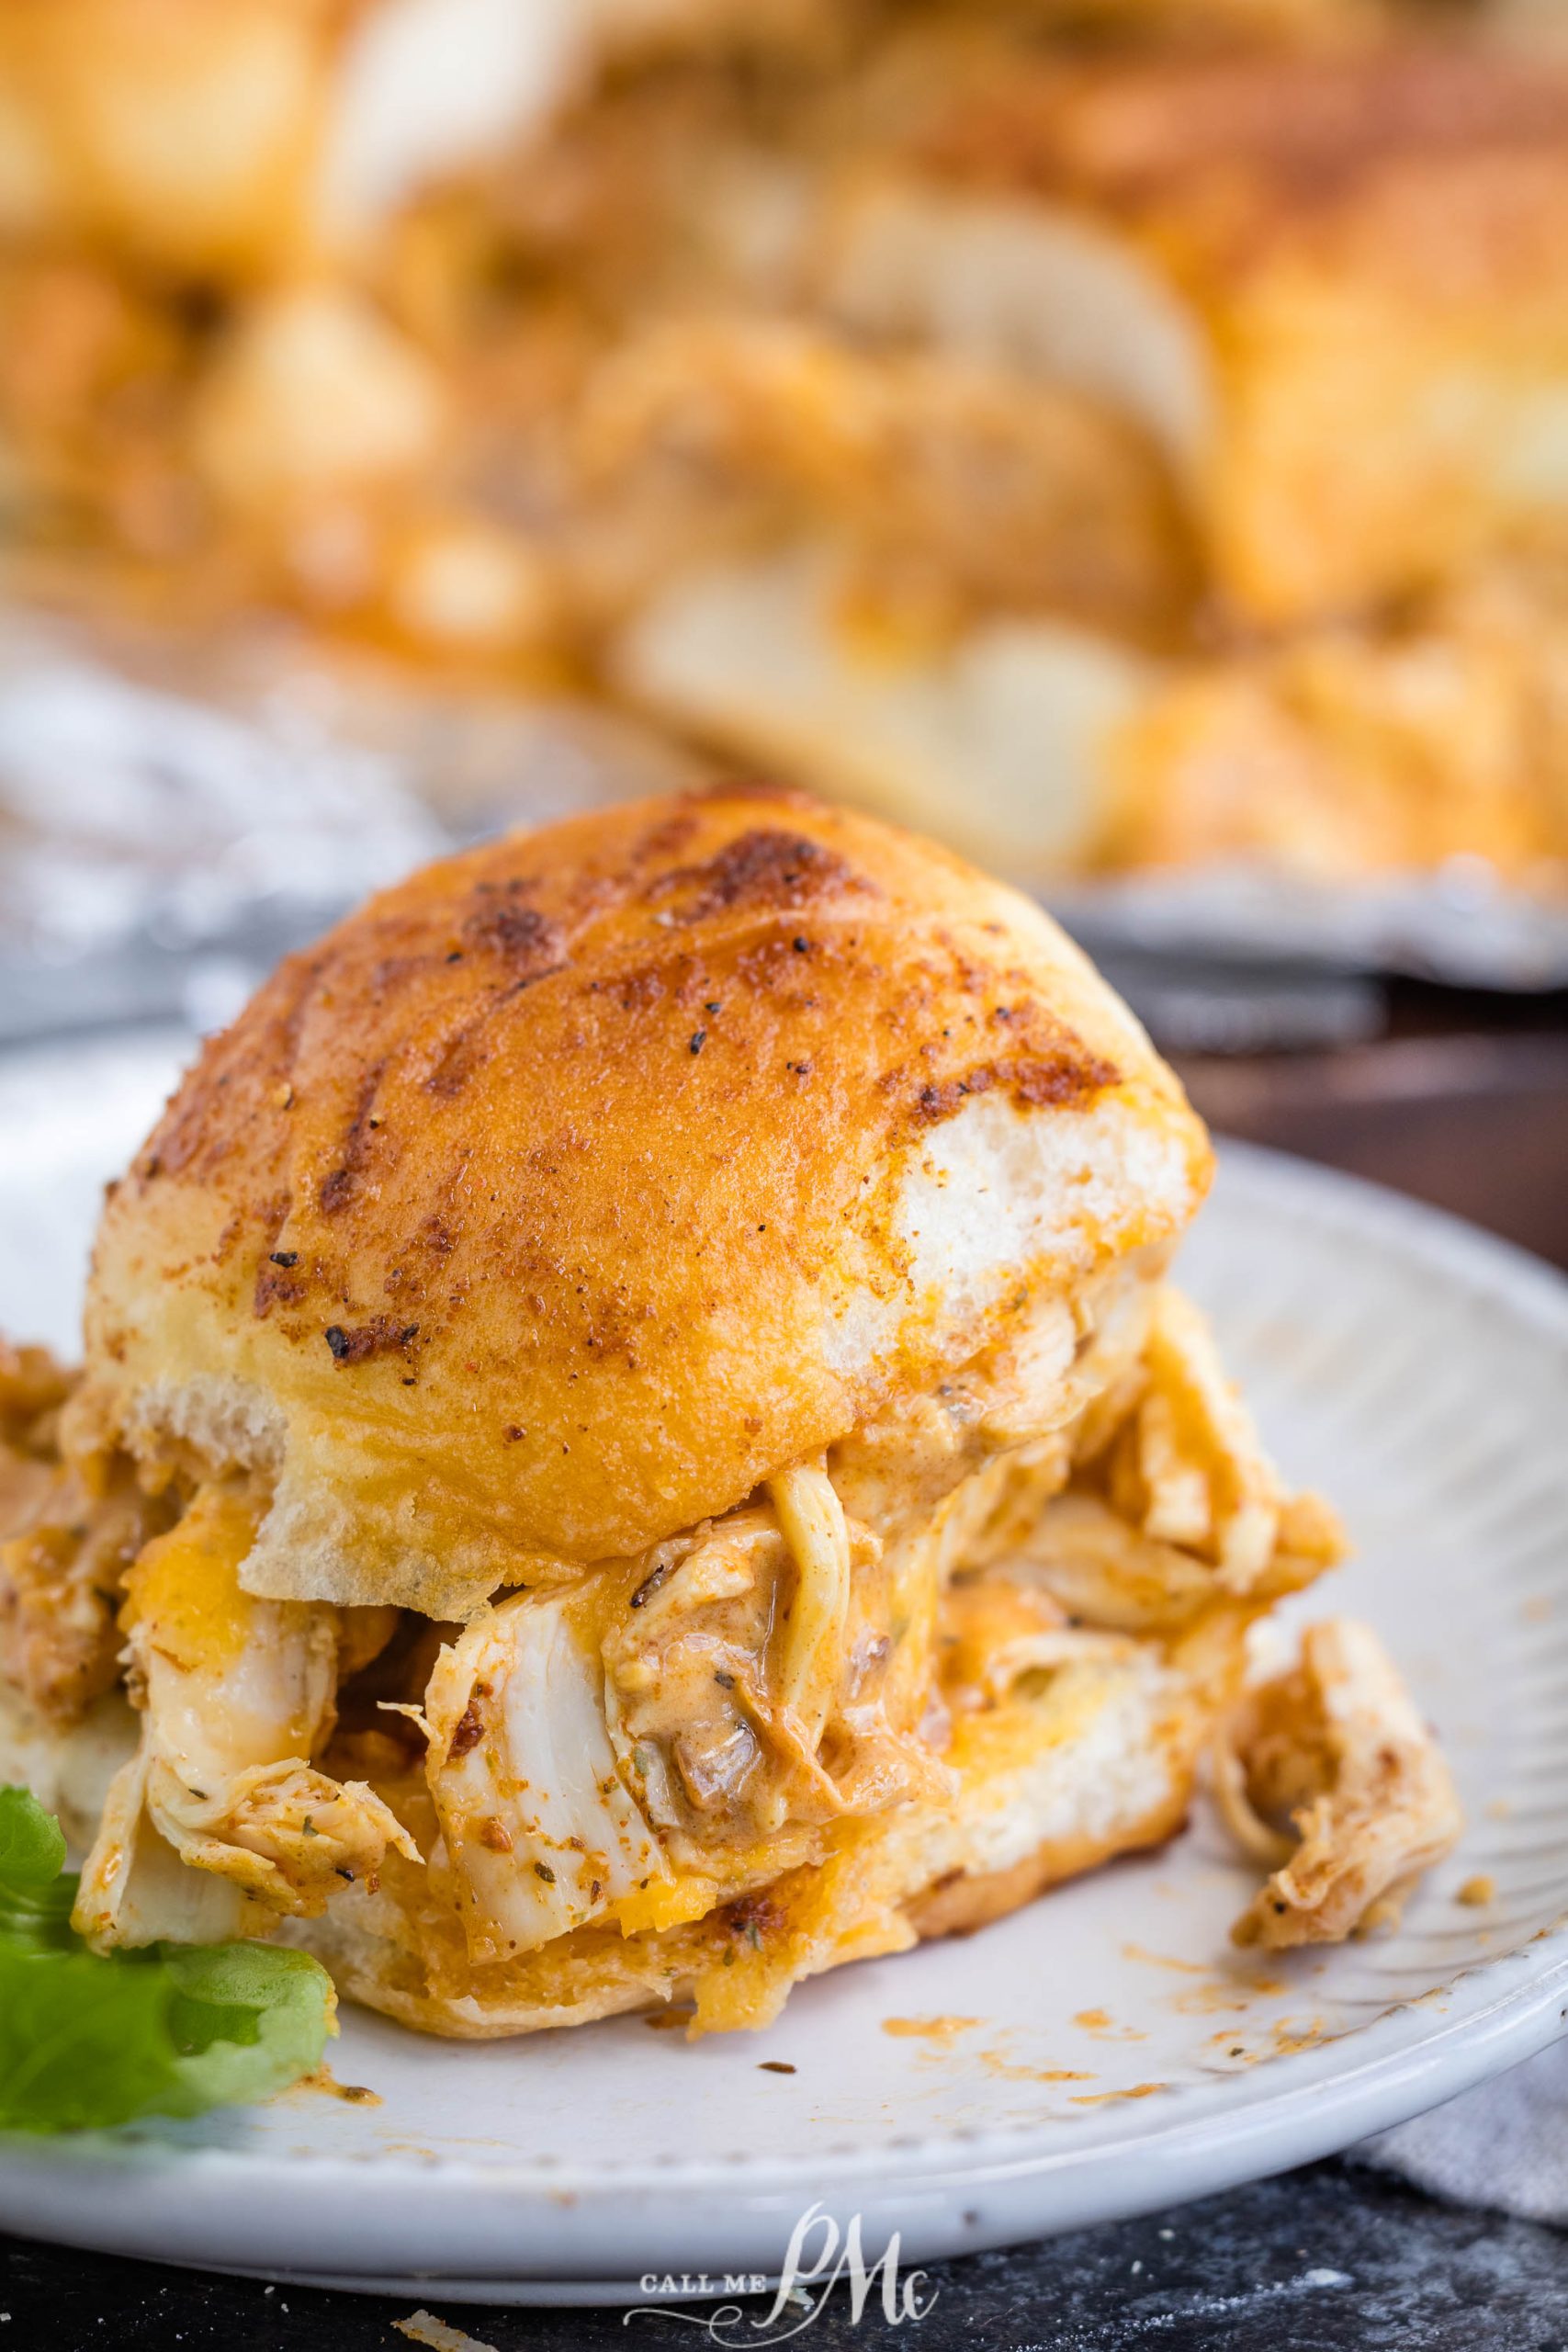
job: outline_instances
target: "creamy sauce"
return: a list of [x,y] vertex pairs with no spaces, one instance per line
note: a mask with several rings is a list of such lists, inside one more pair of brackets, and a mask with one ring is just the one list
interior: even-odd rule
[[959,2036],[981,2024],[983,2019],[958,2016],[938,2016],[928,2018],[892,2017],[883,2019],[882,2031],[894,2038],[920,2040],[938,2047],[950,2048]]
[[1071,2104],[1091,2105],[1121,2100],[1140,2099],[1165,2090],[1168,2086],[1156,2081],[1097,2094],[1075,2095]]

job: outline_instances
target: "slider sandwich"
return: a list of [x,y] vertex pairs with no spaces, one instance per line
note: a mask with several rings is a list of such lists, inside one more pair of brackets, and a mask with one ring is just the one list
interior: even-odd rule
[[813,175],[787,334],[746,306],[625,338],[600,403],[645,468],[786,481],[794,503],[705,552],[668,527],[638,595],[610,630],[607,672],[627,699],[714,749],[853,797],[1029,878],[1254,859],[1343,885],[1483,857],[1513,885],[1560,893],[1565,835],[1551,716],[1560,699],[1556,577],[1568,539],[1568,78],[1561,60],[1412,19],[1399,38],[1298,51],[1249,42],[1205,51],[1038,44],[977,14],[919,25],[888,48],[896,98],[858,107],[862,136]]
[[1168,1839],[1186,1817],[1201,1755],[1219,1736],[1221,1803],[1270,1873],[1240,1931],[1269,1946],[1342,1936],[1451,1841],[1458,1821],[1441,1760],[1370,1634],[1330,1625],[1280,1683],[1244,1692],[1247,1629],[1337,1557],[1332,1513],[1280,1481],[1168,1268],[1211,1175],[1206,1134],[1132,1017],[1039,909],[932,846],[784,791],[737,786],[626,806],[467,852],[383,894],[278,972],[199,1058],[107,1205],[94,1254],[80,1377],[17,1350],[0,1367],[0,1778],[26,1778],[87,1849],[75,1919],[96,1948],[279,1933],[326,1959],[344,1993],[430,2032],[496,2036],[689,1999],[698,2030],[765,2023],[801,1977],[990,1920],[1106,1858]]

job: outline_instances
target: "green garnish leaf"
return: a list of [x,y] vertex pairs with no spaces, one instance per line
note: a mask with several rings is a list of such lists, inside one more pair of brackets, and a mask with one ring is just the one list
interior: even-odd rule
[[46,1949],[68,1949],[75,1941],[68,1925],[76,1885],[74,1879],[62,1876],[67,1847],[59,1825],[25,1791],[0,1786],[0,1943]]
[[319,2067],[327,2040],[335,2030],[335,1994],[328,1973],[310,1954],[247,1940],[220,1947],[163,1947],[163,1962],[174,1982],[173,2030],[181,2052],[182,2103],[161,2111],[197,2114],[211,2106],[250,2102],[268,2096]]
[[76,1881],[63,1872],[65,1843],[57,1823],[23,1789],[0,1787],[0,2129],[42,2132],[111,2127],[148,2114],[190,2117],[216,2106],[264,2098],[317,2067],[334,2026],[335,1995],[326,1972],[307,1954],[253,1942],[210,1947],[165,1945],[99,1957],[69,1927]]

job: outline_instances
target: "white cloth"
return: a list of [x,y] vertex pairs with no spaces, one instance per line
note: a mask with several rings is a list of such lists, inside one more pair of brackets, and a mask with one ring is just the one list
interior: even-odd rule
[[1525,2219],[1568,2226],[1568,2042],[1563,2041],[1494,2080],[1350,2150],[1351,2159],[1400,2176],[1419,2189],[1454,2202],[1494,2209]]

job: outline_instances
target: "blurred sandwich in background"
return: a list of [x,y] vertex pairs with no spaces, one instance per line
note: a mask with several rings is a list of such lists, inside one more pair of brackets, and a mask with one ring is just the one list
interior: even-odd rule
[[1560,891],[1568,862],[1562,708],[1568,461],[1568,57],[1532,28],[1529,8],[1349,0],[992,0],[982,7],[730,0],[386,0],[378,6],[183,0],[0,0],[0,463],[19,592],[172,617],[286,611],[309,628],[528,690],[608,695],[669,731],[938,831],[1027,881],[1247,858],[1337,882],[1480,857],[1520,888]]

